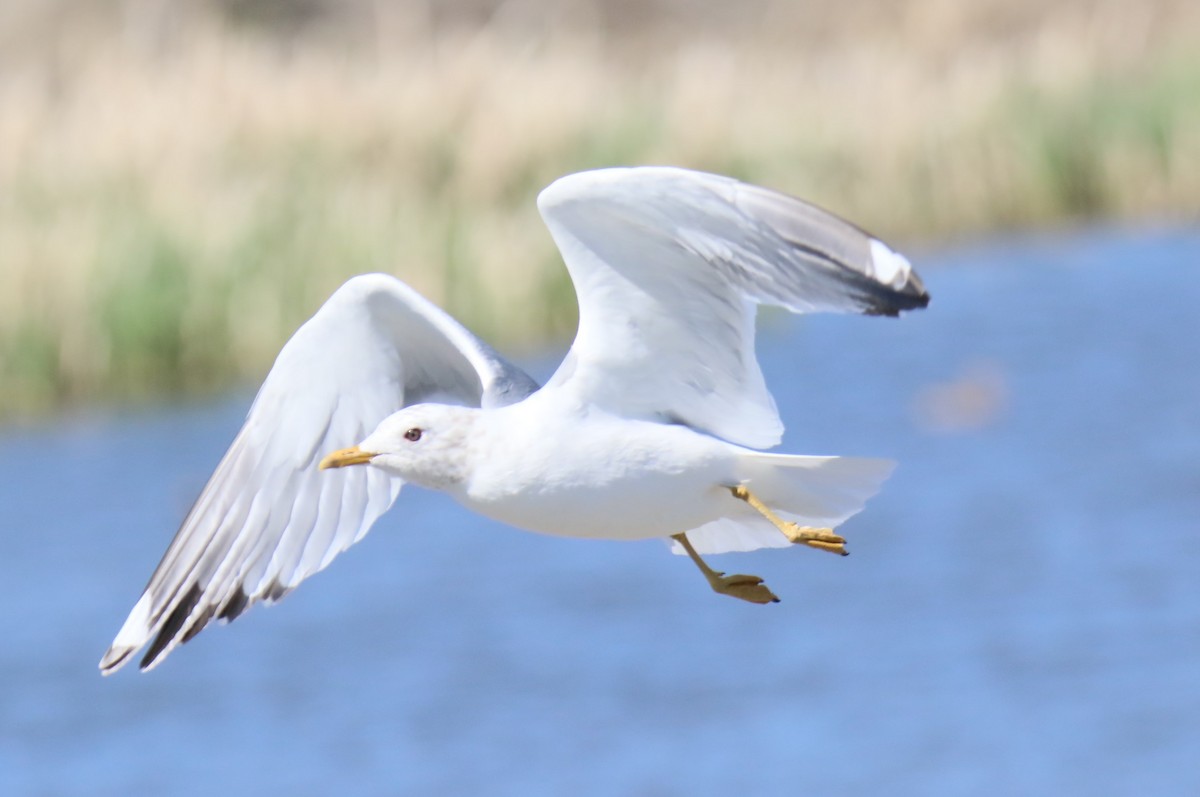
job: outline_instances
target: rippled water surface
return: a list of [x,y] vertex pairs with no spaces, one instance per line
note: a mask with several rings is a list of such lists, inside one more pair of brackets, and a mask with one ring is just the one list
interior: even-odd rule
[[441,496],[408,489],[370,537],[281,604],[206,631],[152,673],[100,678],[95,666],[186,510],[239,425],[248,396],[209,406],[106,415],[0,434],[0,506],[3,512],[0,636],[0,795],[252,794],[619,795],[1176,795],[1200,793],[1200,234],[1179,232],[1092,233],[1075,237],[1001,242],[920,258],[934,304],[902,320],[767,316],[761,326],[760,357],[788,427],[787,451],[892,456],[902,463],[883,493],[845,527],[854,555],[843,559],[804,549],[715,557],[717,566],[762,574],[784,602],[763,608],[712,595],[690,564],[658,544],[579,541],[526,535],[472,516]]

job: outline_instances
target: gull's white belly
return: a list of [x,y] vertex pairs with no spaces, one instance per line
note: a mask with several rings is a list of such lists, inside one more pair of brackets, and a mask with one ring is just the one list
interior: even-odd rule
[[737,447],[682,426],[629,420],[593,412],[581,422],[578,416],[562,417],[551,411],[532,416],[517,405],[495,414],[496,423],[487,430],[489,457],[478,465],[466,484],[451,493],[468,508],[494,519],[530,531],[565,536],[635,539],[665,536],[689,530],[740,508],[725,486],[731,484]]

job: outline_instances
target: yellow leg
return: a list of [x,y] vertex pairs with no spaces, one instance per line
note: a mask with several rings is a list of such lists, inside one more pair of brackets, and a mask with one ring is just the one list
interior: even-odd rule
[[697,553],[684,533],[671,535],[684,549],[703,574],[715,592],[758,604],[776,603],[780,600],[763,582],[762,578],[752,575],[738,574],[727,576],[722,572],[714,570],[707,565]]
[[777,515],[746,487],[741,485],[729,488],[734,497],[744,501],[761,514],[773,524],[793,543],[804,544],[819,549],[842,555],[848,555],[845,545],[846,540],[829,528],[802,527],[793,522],[785,521]]

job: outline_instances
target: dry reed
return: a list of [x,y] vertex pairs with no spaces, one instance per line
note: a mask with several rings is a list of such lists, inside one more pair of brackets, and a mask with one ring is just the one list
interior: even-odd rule
[[348,275],[377,269],[397,274],[488,336],[513,345],[571,333],[572,292],[532,203],[539,186],[570,170],[612,164],[671,163],[733,174],[810,198],[902,243],[1083,219],[1195,219],[1200,201],[1200,6],[1189,2],[1064,2],[1044,10],[1031,0],[753,3],[754,20],[701,15],[680,29],[663,10],[638,30],[622,28],[595,6],[577,2],[563,19],[543,19],[537,6],[508,2],[483,25],[412,16],[412,6],[357,3],[374,15],[332,19],[283,35],[221,20],[207,4],[190,4],[182,22],[161,17],[165,5],[129,0],[39,36],[12,36],[37,25],[10,20],[0,75],[0,419],[38,413],[70,401],[207,390],[259,377],[286,336]]

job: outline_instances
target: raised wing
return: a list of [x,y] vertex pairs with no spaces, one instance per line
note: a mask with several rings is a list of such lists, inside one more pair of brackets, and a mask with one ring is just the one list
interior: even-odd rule
[[643,167],[585,172],[558,179],[541,193],[537,203],[573,279],[579,302],[580,326],[570,353],[549,384],[572,387],[585,400],[627,415],[680,422],[736,443],[763,449],[779,443],[783,427],[753,352],[756,304],[778,305],[796,312],[824,311],[892,315],[928,304],[928,295],[906,259],[855,226],[800,200],[724,177],[668,167]]
[[372,467],[319,471],[317,465],[323,455],[361,440],[386,416],[407,405],[435,398],[476,406],[495,406],[518,401],[536,389],[536,383],[443,312],[396,278],[379,274],[356,277],[342,286],[284,346],[255,400],[243,426],[194,505],[99,667],[104,674],[112,673],[153,638],[140,667],[148,670],[213,620],[231,621],[256,601],[276,601],[363,536],[396,497],[403,483]]

